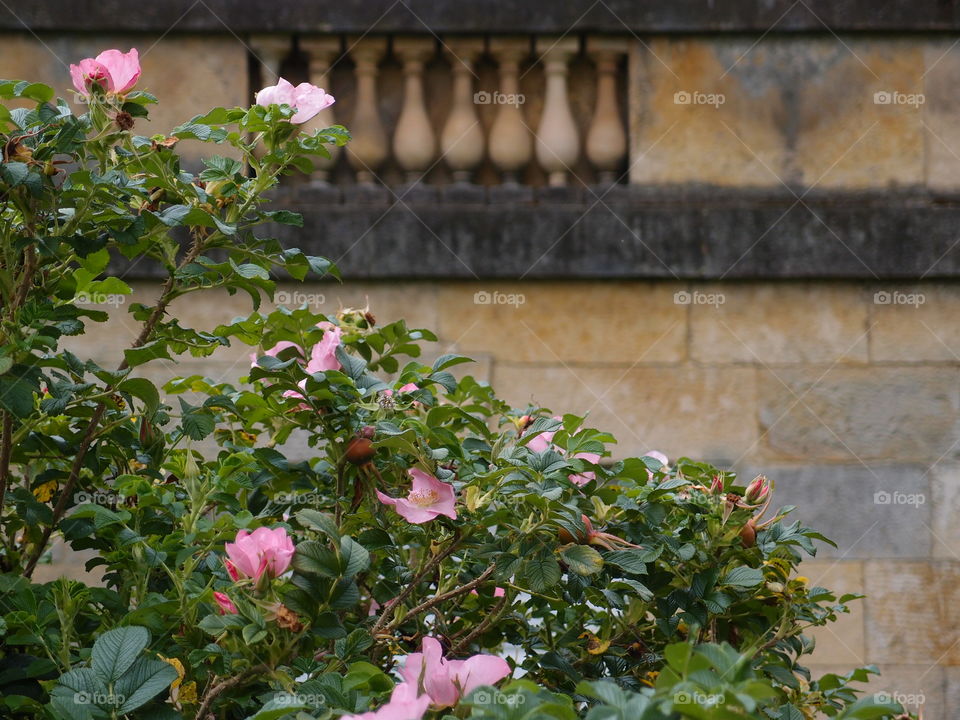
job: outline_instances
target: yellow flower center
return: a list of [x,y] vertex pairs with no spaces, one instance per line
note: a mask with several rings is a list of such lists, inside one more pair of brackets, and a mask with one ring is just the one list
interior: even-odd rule
[[430,490],[420,491],[411,491],[408,497],[409,501],[417,506],[424,507],[432,505],[436,503],[439,497],[437,492],[431,489]]

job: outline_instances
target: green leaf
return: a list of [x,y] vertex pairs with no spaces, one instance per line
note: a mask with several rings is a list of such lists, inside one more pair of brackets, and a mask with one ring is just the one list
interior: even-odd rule
[[319,575],[336,578],[340,576],[340,561],[336,553],[321,543],[314,541],[306,541],[298,544],[292,563],[294,569],[301,573]]
[[170,359],[168,344],[166,340],[154,340],[138,348],[131,348],[124,350],[124,355],[128,366],[132,368],[158,358]]
[[171,664],[154,658],[140,657],[116,683],[114,689],[117,696],[122,698],[119,714],[128,713],[140,707],[149,701],[155,696],[169,687],[178,677],[177,671]]
[[599,573],[603,569],[604,560],[598,551],[590,546],[573,544],[565,548],[561,551],[561,556],[564,561],[572,571],[580,575],[591,575]]
[[561,569],[559,564],[552,554],[542,554],[529,560],[525,563],[523,577],[531,589],[537,592],[541,592],[555,585],[561,578]]
[[140,399],[144,404],[147,413],[151,415],[157,410],[160,400],[158,391],[155,385],[150,381],[144,378],[129,378],[121,382],[117,387],[117,391],[127,393]]
[[338,529],[333,516],[311,509],[302,509],[295,514],[296,519],[304,526],[324,533],[333,541],[335,545],[339,545],[340,541],[340,537]]
[[95,642],[92,651],[92,668],[104,682],[110,684],[116,682],[131,666],[150,641],[150,634],[146,628],[137,626],[129,626],[114,629],[100,635]]
[[721,581],[721,584],[745,588],[754,587],[762,583],[764,579],[763,572],[759,569],[744,566],[735,568],[726,574]]
[[629,573],[636,574],[646,574],[646,563],[644,560],[645,554],[638,550],[619,550],[605,553],[603,556],[604,561],[617,566]]
[[343,577],[350,578],[363,571],[369,567],[369,552],[360,544],[348,537],[343,537],[341,543],[340,551],[343,570],[342,573]]

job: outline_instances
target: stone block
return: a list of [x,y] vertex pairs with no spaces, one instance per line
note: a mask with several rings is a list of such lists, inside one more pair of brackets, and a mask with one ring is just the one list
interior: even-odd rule
[[926,282],[917,284],[889,283],[872,286],[867,299],[871,311],[870,352],[872,361],[907,363],[930,362],[960,362],[960,325],[956,322],[960,309],[960,286],[952,283]]
[[[809,664],[836,664],[852,668],[866,663],[865,656],[866,652],[864,630],[864,601],[850,601],[850,614],[840,614],[837,621],[826,626],[813,629],[807,633],[816,640],[816,648],[809,660]],[[806,560],[799,566],[799,572],[808,578],[810,587],[816,586],[825,587],[840,596],[849,593],[864,594],[863,566],[861,562],[841,562]]]
[[822,461],[867,462],[878,460],[929,462],[946,454],[949,458],[957,452],[954,446],[958,431],[958,371],[954,368],[925,367],[921,368],[888,367],[850,368],[837,367],[791,369],[759,369],[758,388],[759,418],[764,435],[760,454],[771,459],[806,461],[812,458]]
[[761,471],[775,482],[775,507],[789,505],[797,507],[788,520],[798,520],[820,532],[837,544],[836,548],[817,541],[818,558],[916,558],[929,556],[932,542],[929,528],[933,511],[929,477],[923,466],[836,466],[814,465],[792,468],[759,465],[741,470],[740,478],[747,481]]
[[510,362],[535,362],[555,365],[570,362],[596,365],[617,363],[630,364],[683,361],[686,354],[686,307],[674,304],[673,295],[680,287],[670,283],[594,283],[590,284],[492,281],[483,283],[441,284],[437,298],[441,336],[468,354],[472,351],[490,352],[495,359]]
[[866,305],[861,288],[846,284],[798,283],[718,284],[692,284],[687,295],[690,301],[691,355],[695,361],[707,363],[738,362],[766,364],[793,363],[854,363],[867,361]]

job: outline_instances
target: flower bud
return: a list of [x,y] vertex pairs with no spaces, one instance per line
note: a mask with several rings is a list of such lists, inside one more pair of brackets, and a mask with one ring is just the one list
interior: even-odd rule
[[722,475],[715,475],[712,480],[710,490],[711,494],[718,495],[722,495],[724,491],[724,483]]
[[769,482],[766,477],[762,475],[758,475],[750,484],[747,488],[744,496],[744,500],[748,505],[755,505],[760,504],[767,496],[769,492]]

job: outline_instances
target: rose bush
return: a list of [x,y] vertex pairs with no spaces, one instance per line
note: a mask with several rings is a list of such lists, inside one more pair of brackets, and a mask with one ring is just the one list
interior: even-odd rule
[[[299,280],[337,274],[331,263],[257,234],[271,223],[301,224],[295,213],[267,209],[264,196],[285,173],[311,170],[311,158],[349,140],[343,127],[301,133],[298,124],[334,100],[318,88],[278,83],[249,108],[214,109],[162,135],[140,136],[133,129],[155,98],[133,88],[139,77],[136,52],[107,51],[70,69],[76,89],[87,96],[86,113],[77,115],[44,84],[0,80],[0,126],[0,334],[0,639],[0,707],[5,718],[298,719],[349,717],[409,720],[429,717],[663,720],[678,718],[893,718],[902,708],[853,689],[873,668],[814,678],[802,663],[814,646],[806,631],[833,621],[850,601],[795,575],[797,565],[823,538],[773,505],[774,487],[763,477],[744,484],[728,471],[653,451],[640,458],[609,460],[612,436],[590,427],[585,418],[534,407],[512,408],[461,368],[469,359],[450,353],[419,360],[433,333],[397,322],[380,326],[367,308],[320,316],[303,307],[260,310],[279,276]],[[109,316],[78,298],[131,292],[115,269],[118,260],[156,263],[167,273],[154,302],[128,307],[140,329],[117,368],[105,368],[64,348],[69,339]],[[200,358],[234,342],[253,347],[249,376],[238,386],[198,376],[176,378],[159,389],[136,369],[186,353]],[[188,328],[167,310],[175,298],[216,289],[249,294],[253,312],[219,328]],[[30,580],[55,539],[94,555],[86,567],[102,573],[102,583]],[[230,148],[195,174],[182,165],[176,145],[185,139]],[[294,432],[307,439],[308,458],[290,458],[285,445]]]

